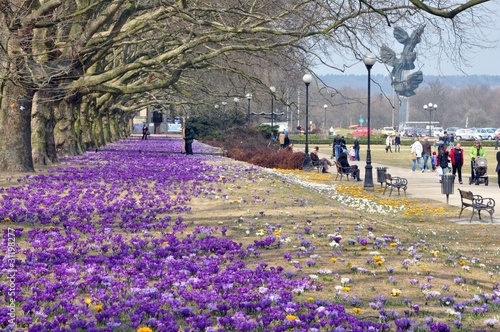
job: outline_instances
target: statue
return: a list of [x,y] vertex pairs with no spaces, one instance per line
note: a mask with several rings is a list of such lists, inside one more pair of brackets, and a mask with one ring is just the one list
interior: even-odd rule
[[404,45],[404,48],[399,58],[397,58],[396,53],[384,44],[381,48],[380,57],[383,63],[393,67],[392,74],[392,82],[394,89],[400,96],[409,97],[415,95],[415,90],[423,80],[423,75],[421,70],[411,74],[406,77],[404,72],[415,69],[414,62],[416,58],[415,46],[421,42],[421,36],[424,30],[425,25],[421,25],[410,35],[400,27],[395,27],[393,32],[394,36],[398,42]]

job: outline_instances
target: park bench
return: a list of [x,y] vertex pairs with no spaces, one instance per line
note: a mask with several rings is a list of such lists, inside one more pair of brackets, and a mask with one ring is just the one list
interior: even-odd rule
[[323,169],[323,162],[321,161],[315,161],[311,160],[311,167],[312,169],[316,169],[318,173],[321,173]]
[[386,185],[383,194],[385,195],[386,190],[390,187],[389,197],[391,196],[393,189],[397,189],[398,191],[398,195],[400,195],[400,192],[401,188],[404,192],[404,193],[406,197],[406,191],[408,182],[406,178],[398,177],[393,177],[391,174],[387,173],[385,175],[385,183]]
[[480,221],[482,216],[480,215],[481,211],[485,211],[489,213],[492,224],[493,222],[493,218],[492,216],[494,212],[495,203],[494,199],[490,198],[484,198],[479,195],[474,195],[471,191],[467,191],[458,189],[461,199],[461,210],[459,215],[459,219],[465,208],[472,207],[472,212],[470,220],[471,223],[475,211],[477,211]]
[[354,172],[355,172],[353,167],[342,167],[340,163],[339,162],[335,162],[335,164],[334,164],[337,170],[337,174],[335,180],[340,179],[340,182],[345,175],[347,181],[348,179],[349,181],[349,176],[353,181],[354,179]]

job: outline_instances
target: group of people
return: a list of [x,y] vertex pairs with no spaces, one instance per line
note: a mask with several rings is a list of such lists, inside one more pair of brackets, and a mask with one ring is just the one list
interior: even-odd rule
[[[360,171],[356,165],[350,165],[348,159],[347,152],[343,151],[338,154],[334,155],[339,158],[337,158],[337,162],[339,166],[343,172],[352,174],[353,178],[358,181],[361,181],[360,175]],[[326,158],[320,158],[318,154],[319,150],[318,145],[310,152],[310,158],[312,162],[319,163],[322,165],[322,173],[328,173],[329,166],[333,166],[332,162]]]
[[396,152],[400,152],[401,142],[401,137],[399,133],[395,135],[394,140],[392,134],[389,134],[386,139],[385,146],[385,150],[387,154],[390,151],[392,154],[392,145],[394,145],[394,151]]
[[[460,144],[452,145],[452,149],[448,151],[449,143],[445,137],[440,137],[436,145],[437,151],[431,153],[432,147],[426,136],[422,144],[417,136],[414,142],[411,146],[412,160],[412,172],[415,172],[417,163],[421,172],[430,172],[431,168],[436,171],[439,176],[441,183],[442,177],[449,169],[453,175],[458,175],[458,183],[463,184],[462,173],[462,169],[465,159],[465,153]],[[486,153],[484,148],[478,139],[470,149],[468,155],[471,161],[471,178],[475,178],[475,161],[477,157],[485,157]],[[499,163],[495,172],[500,173],[500,153],[497,153],[497,160]],[[500,187],[500,178],[499,185]]]
[[356,136],[351,147],[349,151],[347,149],[347,145],[346,141],[344,137],[337,134],[333,140],[332,146],[333,148],[332,154],[332,158],[335,158],[337,162],[341,154],[344,153],[349,156],[350,161],[360,161],[360,144],[358,139]]

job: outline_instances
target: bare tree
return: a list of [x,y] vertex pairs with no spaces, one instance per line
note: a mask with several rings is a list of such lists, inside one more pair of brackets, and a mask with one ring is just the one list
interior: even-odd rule
[[[413,25],[429,21],[436,27],[444,28],[459,41],[468,41],[470,21],[488,16],[478,13],[478,5],[488,1],[474,0],[457,3],[450,1],[326,1],[306,0],[254,1],[182,0],[146,1],[102,0],[89,2],[49,0],[41,2],[0,1],[0,170],[33,171],[33,154],[38,162],[57,161],[56,151],[73,154],[81,153],[88,146],[105,144],[128,133],[124,129],[134,112],[162,97],[177,105],[189,103],[194,90],[203,92],[203,85],[193,83],[197,76],[208,75],[215,70],[233,74],[231,78],[242,86],[230,87],[235,94],[249,88],[263,91],[275,78],[262,76],[263,70],[252,70],[252,64],[272,64],[274,58],[287,60],[285,68],[293,68],[294,72],[305,71],[313,64],[327,59],[329,53],[351,55],[359,59],[366,50],[377,49],[384,26],[399,23]],[[36,139],[31,139],[31,115]],[[280,68],[283,61],[274,61]]]

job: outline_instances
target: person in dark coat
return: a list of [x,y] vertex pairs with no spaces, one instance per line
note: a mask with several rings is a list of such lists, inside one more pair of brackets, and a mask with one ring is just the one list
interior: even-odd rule
[[464,161],[464,151],[461,147],[459,143],[457,143],[457,145],[452,148],[450,152],[450,157],[452,165],[452,173],[454,176],[458,170],[458,179],[460,184],[462,184],[462,168]]
[[142,140],[147,140],[147,138],[149,134],[149,129],[147,125],[145,123],[142,129]]
[[353,176],[357,181],[361,181],[362,180],[360,177],[360,171],[357,167],[357,165],[353,165],[351,166],[348,161],[347,154],[344,152],[342,152],[339,157],[338,162],[339,164],[340,162],[340,167],[344,170],[351,169],[352,171]]
[[498,177],[498,181],[499,187],[500,189],[500,151],[498,151],[496,155],[497,163],[496,170]]
[[185,134],[184,138],[185,142],[185,151],[186,155],[192,155],[193,153],[192,148],[192,144],[195,136],[195,132],[193,128],[188,124],[187,123],[185,130]]
[[449,153],[447,150],[447,145],[443,144],[440,148],[439,150],[438,159],[438,165],[441,169],[440,180],[441,183],[442,175],[446,175],[446,171],[448,167],[449,157]]

